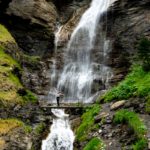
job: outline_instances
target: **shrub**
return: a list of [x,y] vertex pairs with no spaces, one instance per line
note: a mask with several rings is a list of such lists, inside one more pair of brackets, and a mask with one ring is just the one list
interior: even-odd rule
[[41,123],[38,125],[37,126],[35,129],[35,133],[37,134],[41,134],[43,131],[45,127],[45,124],[43,123]]
[[37,102],[37,98],[31,91],[27,90],[24,92],[26,92],[25,95],[22,96],[25,102]]
[[143,65],[143,69],[146,71],[150,71],[150,40],[149,40],[146,38],[142,38],[140,42],[139,41],[138,50],[138,55],[139,57],[142,61]]

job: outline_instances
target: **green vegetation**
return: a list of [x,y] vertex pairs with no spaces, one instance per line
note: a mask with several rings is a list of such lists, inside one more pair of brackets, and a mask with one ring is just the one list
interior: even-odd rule
[[143,139],[138,140],[133,146],[133,150],[145,150],[143,149],[147,148],[147,140],[143,138]]
[[150,95],[149,95],[145,98],[147,99],[146,106],[146,112],[150,113]]
[[104,150],[105,148],[105,147],[102,141],[98,138],[95,138],[91,139],[91,140],[86,146],[83,150]]
[[15,42],[14,38],[13,38],[6,28],[2,25],[0,23],[0,41],[3,42]]
[[[26,63],[27,62],[29,64],[33,66],[37,65],[39,63],[40,59],[40,57],[38,56],[31,56],[23,54],[22,55],[22,59],[24,59]],[[37,67],[38,66],[36,66],[36,67]]]
[[40,134],[42,133],[45,128],[45,124],[43,123],[39,123],[41,124],[38,124],[34,131],[35,133],[39,135]]
[[91,108],[86,109],[86,112],[82,115],[81,119],[82,117],[82,122],[80,126],[78,128],[76,132],[76,137],[78,141],[82,141],[86,140],[87,135],[94,126],[93,127],[94,123],[94,116],[95,116],[99,113],[100,109],[100,105],[99,104],[95,104],[90,107]]
[[31,127],[24,124],[23,122],[16,119],[0,119],[0,135],[4,135],[16,128],[23,127],[25,132],[27,133],[31,132],[32,128]]
[[137,141],[133,147],[134,150],[140,150],[144,149],[147,145],[147,139],[145,138],[146,136],[147,129],[143,122],[140,119],[136,113],[123,109],[123,110],[118,111],[115,115],[114,122],[117,123],[125,123],[129,125],[129,127],[131,127],[136,135],[137,137]]
[[[5,53],[5,49],[1,44],[0,46],[0,106],[3,105],[10,105],[16,103],[23,104],[23,103],[31,101],[32,102],[36,102],[37,100],[37,98],[28,90],[26,90],[26,94],[24,95],[19,95],[18,90],[22,89],[23,87],[18,77],[17,78],[17,74],[21,69],[20,65],[15,61],[12,57]],[[7,42],[15,42],[14,38],[11,35],[8,31],[4,26],[0,24],[0,42],[7,44]],[[32,62],[33,61],[37,60],[37,58],[32,58]],[[15,72],[17,69],[17,73]]]
[[28,101],[35,103],[33,102],[37,102],[37,98],[31,91],[27,90],[26,89],[26,93],[23,97],[22,95],[24,101],[26,102],[30,102]]
[[114,100],[118,100],[127,99],[131,97],[137,97],[135,96],[144,97],[148,97],[146,96],[150,95],[150,72],[145,72],[142,68],[142,67],[138,65],[134,65],[131,70],[132,70],[126,77],[123,81],[118,84],[119,85],[113,88],[109,91],[101,98],[105,100],[105,102],[106,102]]
[[142,66],[145,71],[150,71],[150,40],[149,40],[146,38],[142,38],[139,43],[138,48],[138,54],[139,58],[142,62]]
[[13,102],[18,103],[22,102],[22,101],[21,97],[17,94],[17,90],[20,88],[22,88],[22,85],[19,80],[17,76],[12,73],[14,68],[16,67],[20,68],[19,64],[8,55],[5,53],[4,52],[3,47],[0,47],[0,102],[5,103],[9,103]]

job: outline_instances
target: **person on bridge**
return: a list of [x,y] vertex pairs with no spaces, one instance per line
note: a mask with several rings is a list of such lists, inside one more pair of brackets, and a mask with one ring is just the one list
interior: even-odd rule
[[65,95],[61,92],[58,92],[56,96],[57,105],[59,108],[60,104],[60,98],[64,96]]

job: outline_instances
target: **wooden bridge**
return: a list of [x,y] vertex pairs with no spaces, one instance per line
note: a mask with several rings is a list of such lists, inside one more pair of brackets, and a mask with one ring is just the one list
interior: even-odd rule
[[54,109],[64,109],[66,113],[72,114],[73,115],[77,115],[82,114],[85,109],[86,108],[90,105],[88,104],[84,104],[80,105],[73,103],[74,104],[64,103],[62,104],[60,104],[60,106],[55,105],[57,104],[46,105],[42,105],[41,108],[46,114],[51,114],[51,110]]

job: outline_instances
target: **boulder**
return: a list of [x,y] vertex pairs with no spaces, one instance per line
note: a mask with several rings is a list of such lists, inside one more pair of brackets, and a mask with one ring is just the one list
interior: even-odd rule
[[123,106],[126,102],[127,101],[123,100],[121,101],[120,101],[113,103],[110,107],[111,110],[115,110]]
[[95,122],[96,123],[100,122],[103,118],[105,118],[109,116],[109,113],[105,112],[102,112],[94,118]]

